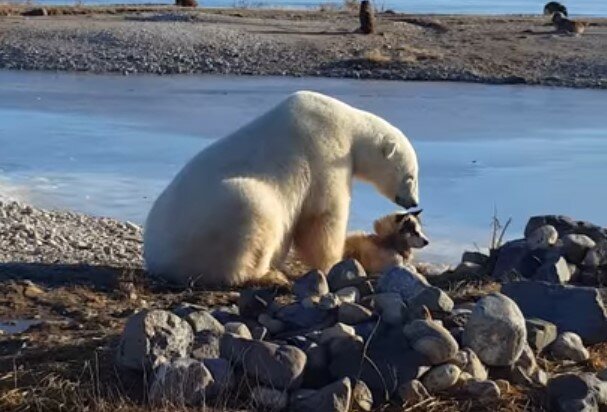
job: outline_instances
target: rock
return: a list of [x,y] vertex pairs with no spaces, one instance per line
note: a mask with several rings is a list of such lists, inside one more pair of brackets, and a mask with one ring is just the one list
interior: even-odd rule
[[288,329],[308,328],[322,324],[331,316],[328,312],[317,307],[305,307],[301,304],[295,303],[280,308],[274,315],[274,317],[286,323]]
[[329,348],[330,360],[329,369],[332,377],[337,379],[347,376],[355,379],[359,377],[362,366],[361,365],[363,357],[364,345],[361,339],[357,339],[353,337],[336,338],[330,342]]
[[483,253],[474,251],[467,251],[463,253],[462,258],[462,262],[470,262],[485,267],[487,264],[489,260],[489,256]]
[[588,236],[581,234],[569,234],[564,236],[562,240],[563,241],[562,252],[568,261],[575,264],[580,264],[584,259],[589,250],[595,247],[596,243]]
[[194,359],[201,360],[211,358],[218,358],[220,355],[220,336],[208,330],[197,333],[194,338],[194,342],[192,351],[191,355]]
[[221,398],[221,395],[229,393],[234,385],[234,374],[227,360],[220,358],[213,359],[205,359],[202,361],[213,377],[213,383],[205,389],[207,398],[214,398],[218,397]]
[[459,279],[471,278],[479,276],[483,274],[485,270],[484,266],[477,263],[464,261],[457,266],[453,272],[453,276],[457,277]]
[[576,362],[582,362],[588,360],[590,355],[587,349],[585,348],[579,335],[571,332],[564,332],[559,335],[551,346],[550,349],[552,354],[556,359],[563,360],[568,360]]
[[490,380],[478,381],[473,379],[467,381],[464,385],[462,389],[468,393],[476,399],[481,400],[496,399],[501,396],[501,392],[499,387],[494,381]]
[[350,325],[354,325],[365,322],[370,321],[373,317],[373,313],[368,309],[362,306],[355,303],[343,303],[338,310],[338,321],[345,324]]
[[190,324],[195,334],[204,331],[209,331],[218,335],[224,334],[225,330],[224,326],[209,313],[206,311],[196,311],[188,314],[183,318]]
[[224,325],[225,329],[225,332],[231,333],[243,338],[248,339],[253,339],[252,335],[248,327],[244,323],[240,322],[229,322]]
[[588,287],[579,287],[567,285],[549,284],[541,282],[530,282],[525,281],[506,284],[502,286],[502,292],[515,301],[527,318],[538,318],[554,323],[559,331],[569,331],[578,334],[586,344],[592,344],[607,341],[607,317],[601,295],[597,289]]
[[404,326],[404,333],[411,347],[428,358],[433,365],[443,363],[453,358],[456,354],[458,350],[458,344],[448,331],[437,323],[430,320],[415,320]]
[[383,322],[392,325],[400,325],[404,322],[406,307],[399,293],[382,293],[373,295],[373,302]]
[[588,411],[599,412],[599,404],[605,404],[605,386],[606,382],[601,381],[592,374],[588,373],[575,374],[567,373],[551,379],[548,384],[548,398],[550,410],[566,412]]
[[513,274],[519,275],[524,277],[528,277],[534,274],[539,264],[530,269],[526,268],[524,259],[528,253],[528,248],[525,240],[521,239],[508,242],[501,246],[498,251],[495,265],[492,273],[492,277],[497,280],[503,280],[508,279]]
[[283,410],[287,407],[289,399],[287,391],[279,390],[260,386],[256,386],[251,392],[251,401],[255,407],[254,410],[277,411]]
[[144,310],[130,317],[126,324],[118,347],[116,361],[119,366],[142,371],[148,366],[154,366],[160,359],[170,360],[178,358],[186,358],[192,346],[194,338],[191,326],[184,320],[170,312],[159,310]]
[[431,369],[423,376],[421,380],[425,388],[432,394],[445,390],[455,385],[458,381],[461,370],[454,364],[447,363],[442,365],[436,366]]
[[327,280],[324,274],[318,270],[312,270],[296,280],[293,285],[293,293],[299,301],[311,296],[321,296],[329,293],[329,288]]
[[603,369],[596,374],[597,378],[603,381],[607,381],[607,368],[606,368],[604,369]]
[[352,395],[352,390],[350,378],[345,378],[326,386],[319,390],[307,391],[299,391],[292,394],[289,408],[289,412],[347,412],[350,407]]
[[212,316],[216,318],[220,323],[224,325],[230,322],[239,322],[241,319],[239,313],[238,307],[235,305],[228,307],[223,307],[217,308],[211,311]]
[[238,301],[238,305],[239,313],[251,319],[256,319],[259,315],[267,310],[274,301],[277,292],[273,289],[265,289],[251,288],[249,289],[245,289],[241,291]]
[[341,338],[347,338],[355,336],[355,332],[354,328],[348,325],[342,323],[338,323],[333,326],[325,329],[324,329],[320,337],[320,343],[325,344],[329,343],[332,339]]
[[514,384],[529,386],[535,384],[534,377],[537,371],[539,370],[535,356],[530,346],[525,342],[522,352],[515,364],[507,366],[491,368],[491,374],[492,378],[505,379]]
[[256,328],[255,326],[251,332],[253,339],[258,340],[265,340],[268,335],[269,332],[267,328],[263,326],[257,326]]
[[330,270],[327,277],[330,291],[336,291],[345,287],[356,286],[367,280],[367,275],[364,269],[360,263],[354,259],[348,259],[334,265]]
[[555,262],[550,261],[543,263],[533,277],[533,280],[546,282],[553,283],[563,284],[568,282],[571,278],[571,273],[568,265],[566,261],[562,256]]
[[419,293],[423,291],[430,286],[425,278],[421,275],[413,271],[406,267],[401,266],[393,267],[382,273],[377,283],[377,287],[376,288],[379,293],[400,293],[401,299],[405,301],[414,297]]
[[414,379],[404,383],[399,386],[398,391],[398,395],[402,402],[407,405],[410,404],[415,404],[420,402],[431,397],[427,390],[424,386],[421,381]]
[[514,364],[520,355],[527,340],[525,320],[521,312],[514,301],[504,295],[494,292],[478,301],[464,330],[463,343],[472,349],[485,364],[492,366],[505,366]]
[[340,303],[356,303],[360,301],[360,293],[357,287],[349,286],[351,287],[346,287],[339,290],[334,293],[339,299]]
[[545,321],[541,319],[531,318],[526,320],[527,338],[529,344],[533,350],[539,353],[556,339],[557,335],[557,328],[553,323]]
[[329,311],[337,308],[340,306],[341,302],[340,298],[334,293],[329,293],[327,294],[322,296],[319,301],[317,306],[321,309],[327,311]]
[[358,410],[370,412],[373,407],[373,398],[372,393],[367,385],[361,380],[357,380],[352,390],[352,406]]
[[368,280],[361,283],[356,286],[360,292],[360,296],[363,297],[374,294],[375,293],[375,289],[372,282]]
[[469,373],[474,379],[482,381],[486,380],[488,377],[488,372],[487,370],[473,350],[469,348],[464,348],[458,352],[452,359],[452,363],[456,364],[463,372]]
[[527,245],[530,250],[541,249],[545,249],[551,247],[555,245],[558,239],[558,233],[554,226],[550,225],[544,225],[539,227],[532,232],[527,235],[526,240]]
[[329,357],[327,353],[327,349],[323,345],[311,344],[305,351],[307,359],[304,371],[304,386],[308,388],[318,388],[326,385],[330,383],[329,361]]
[[453,308],[454,304],[453,300],[443,291],[436,287],[431,286],[426,288],[421,292],[406,301],[407,306],[412,310],[424,306],[428,308],[431,312],[446,313],[450,312]]
[[569,217],[558,215],[548,215],[544,216],[535,216],[530,219],[525,229],[525,235],[539,225],[549,224],[555,227],[559,234],[559,238],[562,238],[567,235],[573,233],[587,235],[594,241],[598,243],[599,242],[606,239],[607,231],[603,228],[588,222],[579,221],[575,221]]
[[272,318],[271,316],[265,313],[259,314],[258,320],[259,324],[267,328],[270,334],[277,334],[285,330],[285,326],[283,322],[277,319]]
[[584,258],[581,263],[581,267],[588,269],[595,269],[601,266],[607,265],[607,242],[602,242],[587,252]]
[[268,342],[244,339],[230,334],[225,334],[221,341],[221,357],[241,366],[247,376],[260,384],[266,385],[276,389],[289,389],[298,387],[301,382],[306,361],[306,354],[299,349],[288,345],[279,345]]
[[173,405],[199,405],[203,404],[206,398],[206,391],[213,383],[213,377],[209,371],[202,362],[191,359],[184,358],[174,360],[170,362],[163,362],[155,368],[153,381],[149,393],[149,399],[152,404],[156,404],[165,403]]

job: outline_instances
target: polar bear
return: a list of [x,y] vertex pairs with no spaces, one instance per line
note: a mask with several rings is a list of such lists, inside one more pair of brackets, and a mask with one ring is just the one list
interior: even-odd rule
[[149,273],[183,285],[217,286],[236,285],[260,279],[274,268],[280,269],[292,245],[305,264],[325,271],[342,259],[346,233],[353,177],[372,183],[380,193],[404,208],[416,207],[418,203],[418,161],[412,145],[400,130],[375,115],[352,107],[336,99],[315,92],[301,91],[291,95],[268,112],[230,135],[213,143],[189,161],[153,204],[144,227],[144,259]]

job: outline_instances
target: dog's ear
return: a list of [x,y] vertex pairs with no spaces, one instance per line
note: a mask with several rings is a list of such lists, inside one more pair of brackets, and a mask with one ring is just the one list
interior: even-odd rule
[[374,230],[376,234],[383,237],[392,235],[394,233],[396,224],[394,222],[394,218],[391,214],[378,219],[374,223]]
[[395,215],[395,221],[396,223],[400,223],[407,215],[407,213],[398,213],[396,214]]
[[417,217],[422,213],[423,209],[419,209],[419,210],[411,212],[409,212],[409,214],[415,217]]

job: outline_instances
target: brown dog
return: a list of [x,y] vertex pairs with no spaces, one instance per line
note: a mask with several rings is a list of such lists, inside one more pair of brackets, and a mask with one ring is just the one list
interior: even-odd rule
[[580,35],[584,32],[586,27],[588,26],[588,22],[574,21],[567,18],[560,12],[556,12],[553,16],[552,21],[554,26],[558,32],[563,33],[567,33],[576,35]]
[[379,219],[374,222],[374,235],[362,232],[356,232],[348,235],[345,243],[344,258],[353,258],[359,261],[368,273],[378,273],[389,267],[411,261],[413,248],[422,248],[429,244],[427,237],[423,234],[419,217],[421,210],[414,212],[390,214]]

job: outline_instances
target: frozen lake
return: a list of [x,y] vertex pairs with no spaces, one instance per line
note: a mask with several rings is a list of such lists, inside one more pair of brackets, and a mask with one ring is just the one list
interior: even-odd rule
[[[496,207],[500,219],[514,218],[508,238],[520,234],[529,215],[548,213],[566,214],[602,225],[607,225],[605,179],[607,175],[607,95],[606,91],[446,83],[392,82],[328,79],[252,77],[176,76],[169,77],[34,73],[0,71],[0,195],[18,197],[41,207],[62,208],[142,222],[153,199],[188,159],[214,139],[220,138],[264,112],[291,92],[303,89],[320,91],[380,115],[402,129],[411,140],[420,158],[420,186],[425,228],[432,241],[424,257],[439,261],[456,261],[464,248],[485,247],[489,239],[491,218]],[[356,184],[349,227],[356,229],[370,229],[373,218],[397,209],[368,185]]]

